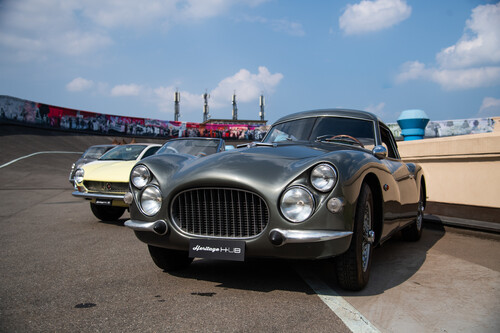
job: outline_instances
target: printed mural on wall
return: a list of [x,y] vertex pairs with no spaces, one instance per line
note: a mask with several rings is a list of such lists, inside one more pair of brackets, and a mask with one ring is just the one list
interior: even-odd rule
[[[425,129],[425,138],[444,137],[471,134],[486,133],[494,131],[495,121],[491,118],[474,118],[472,119],[451,120],[437,121],[429,121]],[[401,133],[401,129],[397,123],[390,123],[392,124],[387,124],[390,129],[396,138],[402,138]]]
[[234,140],[261,140],[266,132],[268,127],[243,124],[205,124],[190,122],[166,121],[154,119],[118,116],[71,109],[53,106],[3,95],[0,98],[0,120],[6,120],[30,124],[36,126],[67,130],[88,132],[111,135],[119,135],[172,138],[177,137],[215,137]]
[[[0,95],[0,120],[4,119],[42,127],[47,127],[66,130],[81,131],[113,135],[119,135],[172,138],[177,137],[215,137],[234,140],[261,140],[270,126],[258,126],[242,124],[205,124],[190,122],[168,121],[144,118],[126,117],[76,110],[43,104],[8,96]],[[429,121],[425,131],[425,137],[440,137],[469,134],[492,132],[495,124],[492,118],[478,118],[476,119],[448,120],[444,121]],[[397,123],[387,124],[396,138],[401,138],[401,130]]]

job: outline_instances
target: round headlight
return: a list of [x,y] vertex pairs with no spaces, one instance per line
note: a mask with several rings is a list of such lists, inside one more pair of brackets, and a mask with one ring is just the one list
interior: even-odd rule
[[147,186],[143,191],[140,196],[140,203],[142,210],[145,215],[150,216],[154,215],[160,210],[162,202],[162,198],[160,189],[155,186]]
[[309,218],[312,214],[314,210],[314,199],[311,193],[307,189],[298,186],[294,186],[286,190],[281,199],[280,205],[281,211],[285,218],[292,222],[300,222],[304,221]]
[[84,170],[82,169],[78,169],[75,171],[74,178],[75,183],[81,183],[83,180],[84,174]]
[[147,185],[151,178],[150,173],[147,167],[143,165],[139,165],[135,167],[132,169],[130,178],[133,185],[139,189],[141,189],[146,185]]
[[331,165],[324,163],[318,165],[313,169],[311,173],[310,178],[311,183],[315,189],[322,192],[326,192],[331,190],[335,185],[337,181],[337,173],[335,169]]

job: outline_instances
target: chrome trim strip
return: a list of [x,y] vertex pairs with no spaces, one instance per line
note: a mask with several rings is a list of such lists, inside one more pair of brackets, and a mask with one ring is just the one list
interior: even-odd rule
[[275,233],[279,233],[282,237],[282,242],[279,246],[289,243],[302,243],[319,242],[332,240],[341,238],[349,236],[354,233],[350,231],[340,231],[318,230],[286,230],[275,228],[270,231],[269,235]]
[[[152,222],[147,222],[135,220],[128,220],[123,224],[127,227],[132,229],[136,231],[143,231],[152,232],[161,235],[165,235],[168,231],[168,224],[163,220],[159,220]],[[164,228],[165,228],[163,232],[158,232],[157,228],[160,223]]]
[[119,194],[115,195],[111,194],[91,193],[75,191],[71,193],[73,196],[78,197],[93,199],[104,199],[123,200],[124,198],[124,194]]

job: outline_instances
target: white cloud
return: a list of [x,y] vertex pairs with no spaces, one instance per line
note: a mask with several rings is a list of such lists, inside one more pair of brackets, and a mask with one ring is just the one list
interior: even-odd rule
[[88,0],[84,1],[76,0],[2,0],[0,15],[0,47],[4,47],[8,50],[7,55],[12,55],[10,60],[25,61],[42,61],[54,54],[60,54],[73,56],[86,55],[113,44],[112,35],[114,30],[126,28],[137,29],[164,29],[173,24],[189,24],[194,21],[221,16],[234,6],[256,6],[267,0],[150,0],[146,1],[128,0]]
[[216,88],[210,92],[215,107],[227,105],[231,102],[231,97],[235,91],[239,102],[248,102],[252,100],[256,100],[261,93],[272,94],[275,88],[283,78],[282,73],[271,74],[267,68],[263,66],[259,66],[257,74],[253,74],[246,69],[242,69],[233,76],[223,79]]
[[[159,87],[154,90],[154,98],[157,105],[160,111],[162,112],[174,114],[174,93],[179,90],[173,86],[168,86],[166,87]],[[201,94],[195,94],[185,91],[179,91],[180,95],[180,99],[181,119],[182,121],[182,115],[188,113],[192,113],[198,111],[200,114],[200,119],[202,113],[203,99]]]
[[111,95],[114,96],[138,96],[140,95],[142,90],[143,90],[142,86],[135,84],[125,84],[121,85],[118,85],[112,88],[111,91]]
[[[256,75],[245,69],[242,69],[232,76],[222,79],[212,91],[207,91],[210,97],[209,102],[209,106],[212,117],[219,111],[224,110],[229,114],[231,107],[232,95],[236,91],[238,105],[254,102],[257,106],[259,96],[263,93],[269,95],[273,93],[275,89],[282,79],[283,75],[279,73],[272,74],[266,67],[260,66]],[[181,114],[181,121],[184,114],[199,112],[201,119],[203,107],[203,93],[196,93],[180,90],[181,100],[180,104]],[[174,94],[177,89],[173,86],[168,86],[164,87],[159,87],[153,90],[154,99],[160,111],[173,114],[174,110]]]
[[[209,102],[210,112],[223,109],[230,110],[232,94],[236,92],[238,105],[245,103],[250,103],[255,102],[258,106],[258,99],[261,94],[269,95],[273,94],[277,86],[283,78],[283,74],[279,73],[272,74],[266,67],[260,66],[256,74],[252,73],[246,69],[242,69],[232,76],[222,79],[214,90],[207,92],[210,96]],[[157,105],[158,109],[162,112],[174,114],[174,93],[179,89],[172,85],[153,88],[133,83],[116,85],[109,91],[108,84],[100,82],[96,83],[92,81],[81,78],[76,78],[67,85],[67,89],[71,91],[79,91],[94,88],[94,92],[109,96],[118,97],[135,96],[147,102],[151,102]],[[181,115],[195,112],[199,112],[201,117],[203,106],[203,93],[195,93],[184,90],[179,90],[181,97]]]
[[442,68],[427,68],[426,65],[417,61],[412,62],[408,62],[402,65],[400,72],[396,78],[397,82],[402,83],[408,81],[421,79],[431,81],[439,84],[444,90],[461,90],[492,86],[500,83],[500,67],[496,66],[481,67],[475,68],[452,69]]
[[471,18],[467,20],[465,33],[457,43],[444,49],[436,55],[437,67],[428,66],[418,61],[408,62],[402,65],[396,80],[401,83],[407,81],[421,79],[438,83],[444,90],[461,90],[498,85],[500,81],[500,46],[500,2],[495,5],[480,5],[472,10]]
[[500,83],[500,67],[482,67],[478,68],[454,69],[430,70],[428,75],[432,81],[436,82],[442,86],[445,90],[456,90],[473,89],[475,88],[492,86]]
[[85,31],[82,27],[82,20],[77,20],[77,13],[80,8],[79,2],[75,0],[60,1],[52,0],[43,1],[31,0],[22,1],[5,1],[2,5],[2,9],[0,13],[0,46],[4,46],[8,50],[12,60],[23,61],[43,60],[52,54],[81,55],[110,44],[111,40],[108,35],[91,26]]
[[346,35],[362,34],[385,29],[393,26],[405,20],[410,17],[412,9],[409,5],[407,5],[405,0],[380,0],[370,1],[364,0],[359,3],[352,5],[348,5],[346,9],[339,19],[339,25]]
[[480,107],[478,115],[483,117],[494,116],[500,116],[500,99],[498,99],[491,97],[485,97],[483,100],[481,107]]
[[436,57],[438,62],[442,67],[449,68],[460,68],[481,65],[486,65],[500,62],[500,3],[493,5],[484,5],[476,7],[472,11],[471,17],[466,23],[465,33],[457,43],[441,51]]
[[90,89],[94,86],[94,82],[92,80],[88,80],[81,77],[77,77],[67,84],[66,87],[67,90],[73,92],[78,92]]

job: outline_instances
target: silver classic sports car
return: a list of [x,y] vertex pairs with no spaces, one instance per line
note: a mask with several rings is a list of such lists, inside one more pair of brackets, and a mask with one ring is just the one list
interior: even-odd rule
[[335,109],[302,112],[281,118],[271,128],[262,142],[245,145],[236,149],[198,159],[194,159],[175,154],[156,155],[136,164],[130,175],[130,192],[126,195],[131,217],[124,225],[134,230],[137,237],[148,245],[151,256],[156,265],[167,271],[188,267],[194,257],[241,261],[251,257],[267,257],[305,259],[334,258],[338,282],[343,289],[361,290],[368,282],[373,248],[401,229],[406,239],[416,241],[421,236],[426,194],[424,175],[419,165],[401,162],[394,138],[387,126],[370,113],[360,111]]

